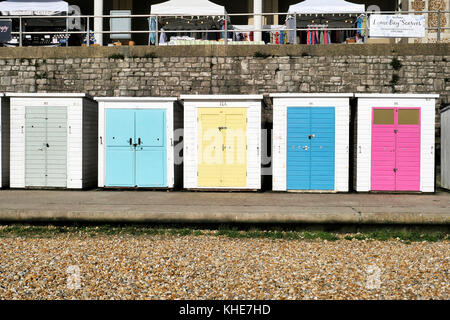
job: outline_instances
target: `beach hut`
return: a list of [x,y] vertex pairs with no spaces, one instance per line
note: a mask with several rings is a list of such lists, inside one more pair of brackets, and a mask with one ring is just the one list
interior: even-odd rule
[[256,190],[261,189],[261,140],[263,95],[182,95],[181,98],[184,102],[184,188],[189,189],[216,190]]
[[97,142],[98,110],[96,102],[83,93],[13,93],[7,95],[10,99],[11,112],[10,117],[11,134],[10,157],[10,188],[59,188],[78,189],[96,186],[97,168]]
[[272,149],[273,191],[332,192],[347,192],[349,188],[349,135],[350,113],[350,99],[354,94],[314,94],[291,93],[287,94],[270,94],[273,101],[273,145]]
[[98,179],[98,186],[109,188],[173,188],[181,185],[182,171],[182,161],[179,149],[175,155],[175,140],[179,140],[182,135],[181,129],[183,122],[182,106],[176,102],[178,98],[128,97],[112,98],[94,98],[99,102]]
[[398,192],[434,192],[435,188],[435,116],[436,100],[440,95],[400,94],[357,94],[356,138],[354,151],[356,155],[356,191],[361,192],[375,191]]

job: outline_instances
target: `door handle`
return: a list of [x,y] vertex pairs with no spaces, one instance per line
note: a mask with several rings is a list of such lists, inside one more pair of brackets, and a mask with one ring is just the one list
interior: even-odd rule
[[132,145],[133,145],[132,140],[132,138],[129,139],[129,144]]
[[138,138],[138,145],[141,145],[141,138]]
[[48,149],[50,147],[48,143],[45,144],[45,145]]

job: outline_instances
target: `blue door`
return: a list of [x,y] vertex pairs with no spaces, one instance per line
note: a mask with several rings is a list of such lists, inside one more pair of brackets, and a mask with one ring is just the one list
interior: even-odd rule
[[310,174],[311,170],[311,155],[310,151],[311,145],[311,140],[309,139],[311,123],[311,108],[288,108],[287,123],[287,190],[310,190],[311,178]]
[[135,137],[135,114],[134,110],[120,109],[106,109],[106,158],[105,185],[113,187],[135,187],[135,149],[133,145]]
[[334,182],[335,178],[335,111],[334,107],[317,107],[311,108],[289,107],[287,117],[287,190],[334,190],[335,186]]
[[167,187],[166,170],[166,127],[165,110],[136,110],[136,135],[138,144],[136,148],[136,184],[140,187]]
[[106,179],[105,186],[112,187],[166,187],[166,140],[165,133],[166,123],[164,110],[107,109],[106,114]]

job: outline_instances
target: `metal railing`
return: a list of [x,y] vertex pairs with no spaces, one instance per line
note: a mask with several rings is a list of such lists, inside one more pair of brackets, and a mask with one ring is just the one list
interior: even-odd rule
[[[18,21],[19,28],[11,32],[13,36],[18,36],[18,46],[23,46],[24,36],[31,35],[64,35],[66,39],[74,35],[79,35],[84,41],[86,46],[92,45],[90,39],[93,34],[102,37],[105,35],[118,34],[148,34],[148,39],[147,44],[150,44],[150,36],[154,34],[155,38],[154,45],[160,45],[159,40],[161,33],[172,34],[205,33],[210,34],[215,32],[226,36],[216,43],[230,44],[228,36],[230,32],[252,33],[267,32],[288,32],[309,31],[311,28],[297,27],[297,18],[308,17],[312,19],[332,15],[319,13],[315,14],[291,14],[284,12],[282,13],[264,13],[260,14],[248,13],[238,13],[222,15],[181,15],[177,14],[169,15],[108,15],[96,16],[92,15],[56,16],[1,16],[0,20],[5,19],[11,19],[13,22]],[[436,32],[436,41],[441,43],[443,36],[447,34],[450,27],[446,26],[441,26],[441,22],[446,20],[448,25],[450,21],[450,11],[425,11],[421,12],[413,11],[385,11],[383,12],[368,12],[362,13],[369,17],[373,14],[406,15],[425,15],[427,22],[431,16],[436,19],[435,26],[430,27],[428,22],[425,28],[426,33],[432,32]],[[263,28],[255,29],[251,24],[247,28],[241,28],[238,30],[234,30],[231,23],[234,17],[244,17],[250,17],[260,16],[265,17],[272,17],[274,21],[276,17],[285,17],[289,16],[294,18],[295,24],[293,28],[272,26],[271,28]],[[163,29],[158,26],[168,18],[174,18],[185,19],[190,17],[192,22],[196,16],[198,20],[219,20],[226,21],[223,29],[213,29],[197,28],[178,30],[180,29]],[[102,21],[119,18],[140,19],[145,19],[148,28],[145,30],[91,30],[94,21],[101,19]],[[47,30],[31,31],[24,30],[24,21],[31,19],[64,19],[66,22],[66,28],[62,31]],[[318,27],[319,32],[325,30],[330,31],[362,31],[366,34],[365,41],[370,33],[370,24],[366,23],[365,29],[355,27],[354,21],[350,21],[349,27]],[[69,22],[72,18],[81,21],[80,26],[85,22],[83,27],[78,30],[69,30]],[[335,12],[333,16],[345,16],[356,19],[360,14],[352,14]],[[150,30],[150,23],[151,19],[155,19],[156,23],[156,29]],[[298,44],[297,35],[290,44]]]

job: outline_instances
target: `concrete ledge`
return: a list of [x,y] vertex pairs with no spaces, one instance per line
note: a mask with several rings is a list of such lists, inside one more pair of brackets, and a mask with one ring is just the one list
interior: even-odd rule
[[156,57],[218,57],[253,56],[256,52],[270,56],[300,56],[304,55],[317,56],[390,56],[394,55],[405,56],[427,55],[442,56],[448,56],[450,51],[450,43],[440,44],[354,44],[332,45],[279,45],[275,46],[265,45],[238,45],[228,46],[222,45],[194,46],[137,46],[131,47],[127,46],[107,47],[66,47],[56,48],[40,47],[0,48],[0,59],[41,59],[90,58],[107,58],[114,55],[122,55],[126,57],[147,58],[152,54]]
[[61,222],[126,223],[225,223],[286,224],[319,224],[372,225],[448,225],[450,221],[450,214],[437,214],[407,213],[384,213],[380,214],[366,213],[361,215],[354,212],[347,212],[333,213],[327,212],[284,214],[254,213],[237,212],[233,213],[225,213],[212,211],[208,213],[190,212],[169,212],[165,213],[128,211],[114,212],[90,211],[92,212],[37,210],[1,210],[0,215],[0,222]]
[[0,222],[68,222],[139,223],[268,223],[371,225],[450,225],[450,193],[442,193],[434,195],[350,194],[307,194],[267,193],[212,193],[166,192],[100,191],[0,191]]

